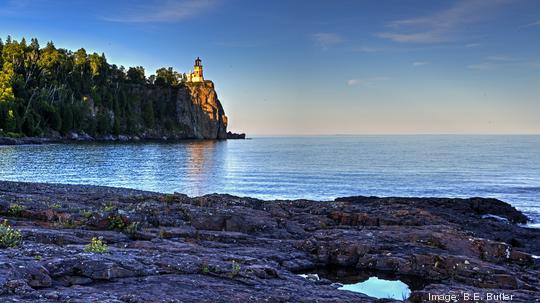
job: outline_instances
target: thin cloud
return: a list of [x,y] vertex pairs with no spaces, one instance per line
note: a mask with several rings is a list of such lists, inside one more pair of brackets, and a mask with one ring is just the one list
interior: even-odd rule
[[378,77],[374,77],[363,79],[350,79],[345,82],[349,86],[371,86],[378,82],[382,81],[386,81],[390,79],[389,77],[381,76],[376,76]]
[[536,59],[517,58],[513,57],[503,56],[489,56],[484,58],[484,62],[468,65],[467,68],[473,70],[486,71],[501,70],[507,68],[520,68],[518,69],[531,68],[536,69],[540,67],[540,60]]
[[465,47],[466,48],[473,48],[478,47],[482,44],[478,43],[468,43],[470,44],[466,44]]
[[104,17],[105,20],[114,22],[131,23],[171,22],[177,22],[192,18],[213,8],[218,4],[218,0],[185,0],[179,1],[167,0],[169,1],[161,2],[153,1],[148,4],[144,4],[136,6],[128,10],[123,14],[116,15],[113,17]]
[[507,56],[493,55],[495,56],[489,56],[484,59],[491,61],[508,62],[512,62],[519,61],[519,59],[513,57]]
[[394,33],[381,33],[377,34],[378,37],[387,39],[391,40],[395,42],[405,42],[424,43],[428,43],[441,42],[446,40],[437,33],[433,32],[421,32],[419,33],[402,34]]
[[335,33],[324,32],[320,32],[311,35],[311,39],[324,48],[328,48],[330,46],[342,43],[343,42],[343,38],[339,35]]
[[360,79],[349,79],[351,80],[347,80],[347,82],[346,82],[348,86],[356,86],[364,83],[364,81]]
[[412,65],[415,67],[423,66],[429,64],[429,62],[423,61],[415,61],[417,62],[413,62]]
[[361,47],[353,47],[349,49],[350,51],[355,52],[370,53],[379,52],[383,50],[379,48],[378,48],[363,46],[359,46]]
[[467,68],[472,70],[487,71],[491,71],[497,69],[500,65],[492,63],[481,63],[477,64],[472,64],[467,66]]
[[527,27],[529,27],[540,26],[540,20],[537,20],[537,21],[521,26],[526,28]]
[[447,9],[428,16],[393,21],[387,25],[394,30],[376,34],[378,37],[391,40],[396,42],[413,43],[433,43],[450,41],[456,36],[462,27],[479,22],[490,17],[495,9],[507,0],[494,0],[490,1],[478,0],[462,0],[453,6]]

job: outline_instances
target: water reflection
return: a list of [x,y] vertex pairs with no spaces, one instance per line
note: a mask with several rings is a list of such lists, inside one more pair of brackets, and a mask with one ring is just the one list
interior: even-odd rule
[[365,281],[352,284],[346,284],[339,288],[340,290],[344,290],[361,293],[365,294],[369,296],[382,299],[383,298],[387,298],[401,300],[406,300],[410,296],[411,292],[408,285],[399,280],[390,280],[380,279],[377,277],[371,277]]
[[379,298],[388,298],[400,300],[404,300],[408,298],[413,290],[419,290],[424,288],[429,282],[414,276],[397,275],[390,272],[366,270],[358,270],[354,268],[330,267],[312,270],[301,275],[307,279],[314,279],[323,278],[341,284],[340,290],[352,291],[365,294],[372,297]]
[[[227,150],[225,146],[226,142],[222,141],[204,141],[202,142],[192,142],[186,145],[187,155],[186,163],[187,167],[186,175],[187,181],[190,185],[191,192],[195,195],[202,195],[207,193],[206,188],[208,183],[221,181],[219,180],[224,174],[224,165],[227,156],[226,154]],[[176,176],[179,178],[178,183],[182,183],[181,176]]]
[[330,136],[317,137],[256,138],[251,140],[213,141],[189,141],[165,144],[153,143],[129,144],[119,143],[97,144],[71,144],[12,146],[0,146],[0,180],[104,185],[125,187],[164,192],[181,192],[192,196],[217,192],[266,199],[302,199],[327,200],[342,196],[361,195],[396,196],[441,196],[461,197],[478,196],[499,198],[508,201],[534,217],[540,218],[540,136]]

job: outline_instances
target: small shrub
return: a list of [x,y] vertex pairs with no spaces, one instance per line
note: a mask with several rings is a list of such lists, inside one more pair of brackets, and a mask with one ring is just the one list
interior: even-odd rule
[[207,262],[203,262],[201,265],[201,270],[200,270],[202,274],[208,274],[210,271],[209,266]]
[[61,204],[57,203],[55,203],[50,206],[50,207],[54,209],[58,209],[61,208]]
[[133,222],[126,226],[124,230],[127,234],[132,235],[133,235],[140,230],[141,226],[141,223],[139,222]]
[[160,229],[159,234],[159,238],[160,238],[164,239],[166,236],[167,235],[165,230],[164,229]]
[[34,259],[38,261],[42,260],[43,257],[40,255],[36,255],[35,254]]
[[93,212],[89,210],[82,210],[81,209],[80,214],[87,219],[89,219],[93,216]]
[[78,225],[76,221],[69,217],[63,216],[59,216],[57,217],[57,221],[55,224],[56,226],[66,228],[76,228]]
[[19,230],[15,229],[8,224],[6,219],[0,224],[0,248],[7,248],[16,247],[20,245],[22,241],[22,234]]
[[231,274],[233,277],[237,276],[240,272],[241,271],[241,267],[240,264],[233,260],[232,263],[231,270]]
[[16,204],[12,204],[9,206],[8,213],[9,215],[14,216],[19,216],[24,209],[25,211],[25,207],[22,205]]
[[126,227],[126,223],[125,223],[123,218],[119,215],[110,215],[108,218],[109,224],[109,228],[112,229],[123,229]]
[[103,211],[108,212],[110,212],[114,210],[115,208],[115,206],[111,203],[108,204],[103,206]]
[[85,252],[98,253],[102,254],[107,252],[109,250],[108,249],[107,245],[102,242],[102,240],[94,237],[95,238],[92,238],[90,243],[89,244],[85,246]]
[[175,202],[175,196],[172,194],[168,194],[163,197],[163,201],[166,203],[171,203]]

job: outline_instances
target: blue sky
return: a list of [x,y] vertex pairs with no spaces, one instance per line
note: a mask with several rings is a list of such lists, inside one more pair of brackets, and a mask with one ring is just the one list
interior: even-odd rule
[[230,129],[251,134],[369,134],[392,133],[540,133],[540,2],[533,0],[414,1],[410,0],[369,1],[339,0],[332,1],[298,0],[255,1],[249,0],[107,1],[0,0],[0,37],[37,37],[43,46],[47,40],[53,40],[57,46],[74,50],[83,47],[90,51],[104,52],[111,63],[128,66],[141,65],[150,73],[163,66],[171,66],[180,71],[189,71],[196,56],[202,57],[206,78],[214,80],[221,100],[230,119]]

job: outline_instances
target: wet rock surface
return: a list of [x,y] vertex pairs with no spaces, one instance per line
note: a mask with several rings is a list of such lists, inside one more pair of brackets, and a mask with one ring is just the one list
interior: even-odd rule
[[[422,288],[414,290],[409,302],[428,302],[433,294],[456,294],[459,301],[464,302],[462,293],[480,293],[485,301],[487,294],[505,294],[514,296],[511,302],[540,302],[540,263],[534,256],[540,255],[540,230],[520,227],[516,223],[525,223],[526,217],[506,203],[493,199],[389,198],[363,197],[340,198],[332,202],[298,201],[268,201],[224,195],[210,195],[192,198],[181,194],[169,195],[117,188],[0,182],[0,217],[23,233],[22,244],[14,248],[0,248],[0,302],[337,302],[394,302],[338,289],[338,285],[327,279],[314,280],[301,277],[297,273],[338,267],[348,270],[385,272],[422,281]],[[109,247],[106,253],[86,252],[85,247],[93,238],[100,238]],[[506,219],[500,221],[487,214]]]

